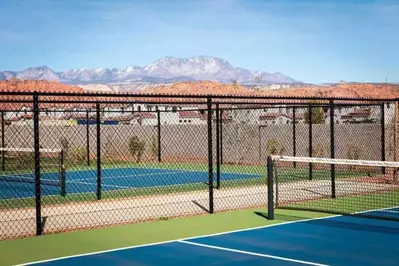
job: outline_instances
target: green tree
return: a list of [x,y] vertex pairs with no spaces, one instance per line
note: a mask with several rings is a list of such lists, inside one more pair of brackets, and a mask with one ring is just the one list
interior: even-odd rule
[[[318,106],[314,106],[311,108],[312,124],[321,124],[325,123],[324,112],[323,108]],[[309,108],[308,108],[304,115],[304,119],[306,124],[309,124],[310,121]],[[318,103],[314,101],[310,103],[316,104]]]

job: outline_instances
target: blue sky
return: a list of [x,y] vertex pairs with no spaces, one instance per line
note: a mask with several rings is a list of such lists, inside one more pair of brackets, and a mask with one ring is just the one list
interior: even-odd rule
[[188,57],[198,55],[219,56],[234,65],[254,70],[259,69],[271,72],[279,72],[301,81],[317,83],[343,80],[365,82],[385,82],[385,77],[391,82],[399,82],[399,1],[341,0],[173,0],[0,0],[0,70],[21,70],[33,66],[46,65],[57,71],[73,68],[96,68],[100,67],[117,68],[133,65],[145,66],[165,56]]

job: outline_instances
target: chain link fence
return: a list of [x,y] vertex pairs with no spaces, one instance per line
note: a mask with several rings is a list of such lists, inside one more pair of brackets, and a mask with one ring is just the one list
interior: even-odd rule
[[[354,103],[317,102],[311,99],[293,100],[287,99],[279,100],[267,98],[256,99],[233,97],[180,97],[160,95],[153,95],[146,97],[134,95],[99,95],[33,94],[15,95],[9,98],[4,93],[2,109],[0,195],[0,239],[7,239],[172,218],[176,217],[209,214],[217,212],[267,206],[267,178],[266,163],[269,155],[362,159],[382,161],[394,159],[395,144],[394,107],[393,102],[374,103],[370,99],[366,104],[361,101]],[[308,164],[308,168],[302,168],[307,179],[317,178],[317,169]],[[290,166],[300,168],[295,161]]]

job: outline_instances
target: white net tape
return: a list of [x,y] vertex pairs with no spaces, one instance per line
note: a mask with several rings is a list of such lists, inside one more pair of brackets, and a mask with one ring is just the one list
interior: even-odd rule
[[[0,152],[19,152],[34,153],[35,151],[35,149],[31,148],[0,148]],[[43,153],[61,153],[62,151],[62,149],[46,149],[42,148],[38,150]]]
[[271,156],[272,160],[275,161],[293,162],[304,163],[330,164],[349,165],[369,166],[372,167],[382,167],[399,168],[399,162],[387,161],[375,161],[361,160],[339,159],[324,158],[308,157],[281,156]]

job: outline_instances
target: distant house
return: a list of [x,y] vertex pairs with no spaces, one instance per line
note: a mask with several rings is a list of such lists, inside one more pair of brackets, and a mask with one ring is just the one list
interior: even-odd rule
[[278,125],[291,124],[292,122],[292,117],[285,114],[277,113],[267,113],[260,116],[259,117],[259,124],[262,125]]
[[132,115],[132,119],[130,120],[130,124],[149,125],[157,125],[157,116],[155,113],[151,112],[138,112],[140,113],[135,113]]
[[197,111],[178,111],[178,124],[206,124],[207,122],[207,121],[204,115]]
[[376,120],[372,115],[371,109],[365,109],[361,108],[363,109],[358,109],[344,115],[341,115],[341,119],[343,123],[374,123],[377,121]]

